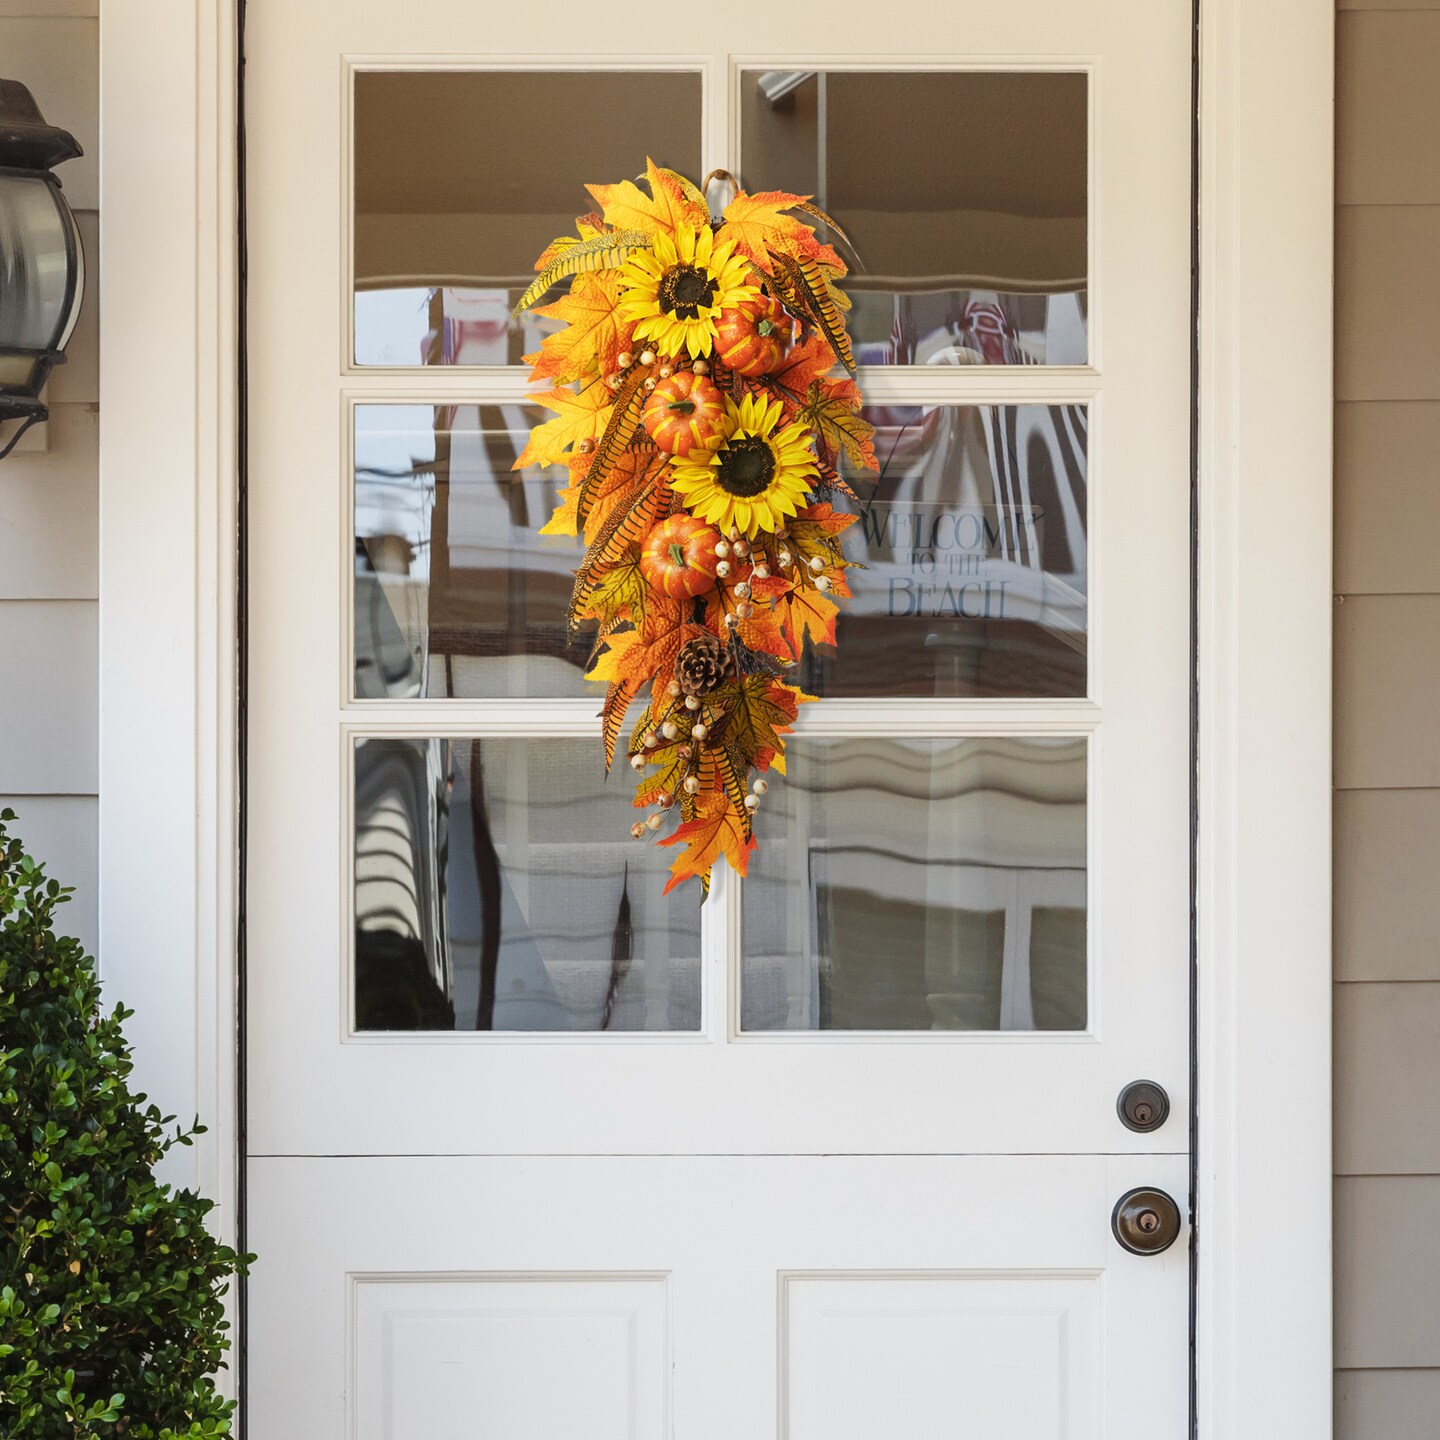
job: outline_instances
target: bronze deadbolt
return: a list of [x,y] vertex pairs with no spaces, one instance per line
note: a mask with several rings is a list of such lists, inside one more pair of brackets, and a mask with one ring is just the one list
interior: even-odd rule
[[1164,1191],[1150,1187],[1140,1187],[1126,1192],[1117,1202],[1112,1213],[1112,1231],[1117,1242],[1130,1253],[1143,1256],[1156,1255],[1168,1249],[1178,1239],[1183,1223],[1180,1211],[1174,1200]]
[[1117,1113],[1127,1128],[1138,1133],[1149,1133],[1158,1129],[1164,1124],[1170,1114],[1170,1104],[1167,1092],[1158,1083],[1147,1080],[1137,1080],[1124,1087],[1117,1100]]

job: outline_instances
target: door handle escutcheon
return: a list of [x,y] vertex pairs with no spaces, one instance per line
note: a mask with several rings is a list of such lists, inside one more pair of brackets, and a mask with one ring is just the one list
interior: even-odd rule
[[1139,1187],[1122,1194],[1112,1211],[1111,1226],[1114,1237],[1121,1247],[1133,1254],[1147,1256],[1162,1253],[1175,1243],[1182,1226],[1182,1217],[1176,1202],[1164,1191],[1151,1187]]

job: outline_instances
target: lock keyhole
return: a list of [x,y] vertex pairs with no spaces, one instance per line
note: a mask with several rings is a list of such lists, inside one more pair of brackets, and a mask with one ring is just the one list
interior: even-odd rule
[[1168,1096],[1164,1088],[1154,1081],[1136,1080],[1125,1086],[1117,1099],[1117,1112],[1123,1124],[1133,1132],[1148,1133],[1160,1128],[1169,1116],[1170,1106]]
[[1178,1239],[1184,1226],[1178,1206],[1171,1196],[1159,1188],[1146,1186],[1134,1189],[1121,1196],[1111,1214],[1111,1228],[1115,1239],[1122,1248],[1134,1255],[1148,1256],[1161,1254]]

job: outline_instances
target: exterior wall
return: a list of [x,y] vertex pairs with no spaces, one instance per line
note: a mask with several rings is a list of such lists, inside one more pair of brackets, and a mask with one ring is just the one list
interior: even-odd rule
[[1337,28],[1335,611],[1335,980],[1336,1434],[1339,1440],[1418,1440],[1435,1435],[1440,1402],[1440,1116],[1433,1101],[1440,1081],[1440,582],[1440,89],[1440,0],[1340,0]]
[[0,467],[0,713],[0,804],[18,812],[17,832],[57,879],[77,889],[64,921],[93,950],[97,938],[98,484],[98,0],[0,0],[0,73],[28,85],[49,122],[73,131],[86,153],[57,171],[80,223],[89,270],[84,310],[65,365],[55,371],[49,387],[51,422],[33,429]]

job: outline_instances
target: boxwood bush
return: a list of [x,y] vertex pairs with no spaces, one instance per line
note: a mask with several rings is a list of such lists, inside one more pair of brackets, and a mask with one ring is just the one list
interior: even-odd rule
[[173,1121],[129,1087],[132,1064],[122,1025],[132,1011],[104,1011],[93,963],[76,940],[56,935],[53,913],[70,895],[9,834],[13,811],[0,811],[0,1434],[11,1440],[123,1436],[128,1440],[227,1435],[234,1405],[217,1391],[212,1378],[229,1346],[221,1296],[247,1260],[213,1238],[205,1224],[212,1202],[156,1181],[153,1167],[175,1145],[189,1145],[201,1127],[170,1130]]

